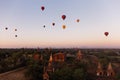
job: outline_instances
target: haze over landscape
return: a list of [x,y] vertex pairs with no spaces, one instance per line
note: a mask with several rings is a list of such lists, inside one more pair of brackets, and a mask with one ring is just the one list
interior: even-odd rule
[[[0,3],[0,11],[1,9],[0,16],[0,48],[34,48],[38,47],[43,48],[47,47],[60,48],[112,48],[120,48],[120,4],[119,6],[120,0],[68,0],[17,0],[1,0]],[[61,17],[62,15],[66,15],[66,19],[64,20],[63,21]],[[44,11],[41,10],[41,6],[42,6],[46,7]],[[104,35],[104,32],[109,32],[109,35],[107,36]],[[80,19],[80,23],[76,22],[77,19]],[[66,25],[65,29],[62,28],[62,25]],[[52,25],[53,21],[55,24],[55,26]],[[8,30],[4,30],[7,26]],[[19,35],[17,37],[13,36],[15,35]],[[18,29],[15,32],[14,29]],[[42,26],[46,26],[45,28]]]

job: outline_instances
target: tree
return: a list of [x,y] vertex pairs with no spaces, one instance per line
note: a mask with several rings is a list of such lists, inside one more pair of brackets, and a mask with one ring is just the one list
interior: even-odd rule
[[74,73],[73,74],[73,79],[76,80],[85,80],[85,73],[83,69],[81,68],[79,69],[75,69]]
[[33,80],[42,80],[43,78],[43,64],[42,63],[38,61],[34,61],[32,58],[28,63],[27,68],[26,74],[25,72],[26,77],[31,78]]
[[120,72],[116,74],[116,79],[119,80],[120,80]]
[[72,78],[73,70],[69,67],[65,67],[61,69],[58,69],[54,72],[52,76],[52,80],[74,80]]

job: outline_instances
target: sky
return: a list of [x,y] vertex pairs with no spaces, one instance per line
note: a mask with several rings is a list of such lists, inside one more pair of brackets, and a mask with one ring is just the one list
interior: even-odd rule
[[[120,48],[120,4],[119,6],[120,0],[0,0],[0,48],[38,48],[36,47],[43,48],[49,47],[58,48]],[[62,15],[66,15],[66,19],[64,20],[63,21],[61,17]],[[104,35],[104,32],[109,32],[109,35],[107,36]],[[45,7],[44,11],[41,10],[41,6]],[[66,25],[65,29],[62,28],[62,25]],[[77,19],[80,19],[80,22],[76,22]],[[53,21],[55,24],[55,26],[52,26]],[[8,27],[8,30],[5,30],[6,27]],[[16,38],[15,35],[19,35]],[[46,26],[45,28],[42,26]],[[17,29],[17,31],[14,30]]]

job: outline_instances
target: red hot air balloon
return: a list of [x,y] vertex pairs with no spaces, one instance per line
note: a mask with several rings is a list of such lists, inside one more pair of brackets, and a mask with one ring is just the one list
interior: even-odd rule
[[44,6],[41,6],[41,7],[42,12],[45,8]]
[[109,35],[109,32],[104,32],[104,35],[107,36]]
[[65,20],[66,16],[67,15],[62,15],[62,19]]

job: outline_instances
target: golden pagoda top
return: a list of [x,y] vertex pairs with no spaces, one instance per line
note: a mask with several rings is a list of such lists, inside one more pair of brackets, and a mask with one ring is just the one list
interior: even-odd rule
[[98,64],[98,69],[102,69],[101,63],[99,61]]
[[108,70],[114,70],[112,68],[111,61],[108,65],[107,71]]
[[81,56],[82,54],[80,50],[79,50],[77,54],[77,56]]
[[53,60],[52,55],[51,53],[49,60],[49,62],[52,62]]
[[107,76],[114,76],[115,74],[114,70],[113,70],[111,62],[108,64],[107,72]]

